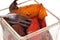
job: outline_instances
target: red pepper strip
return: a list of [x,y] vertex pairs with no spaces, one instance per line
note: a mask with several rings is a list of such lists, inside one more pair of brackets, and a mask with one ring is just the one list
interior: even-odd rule
[[30,26],[28,27],[27,32],[28,34],[36,31],[39,29],[40,29],[40,28],[37,17],[34,17],[32,20],[32,22]]
[[43,28],[47,26],[46,23],[45,17],[43,20],[39,20],[39,23],[41,27],[39,28]]

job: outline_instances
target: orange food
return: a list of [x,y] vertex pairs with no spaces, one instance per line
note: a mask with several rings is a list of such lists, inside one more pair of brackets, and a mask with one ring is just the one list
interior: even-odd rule
[[33,4],[31,5],[30,5],[18,8],[17,10],[15,9],[16,10],[11,10],[12,13],[14,13],[27,17],[31,18],[36,16],[40,19],[46,18],[44,17],[48,15],[47,14],[46,11],[42,4]]

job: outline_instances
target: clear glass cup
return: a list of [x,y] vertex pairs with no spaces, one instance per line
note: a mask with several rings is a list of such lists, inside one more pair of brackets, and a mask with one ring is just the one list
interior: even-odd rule
[[[60,21],[59,21],[59,18],[56,17],[56,16],[54,16],[54,14],[51,14],[51,12],[48,11],[48,10],[46,10],[48,15],[46,18],[47,27],[44,27],[44,28],[38,30],[32,33],[25,36],[23,37],[19,35],[12,27],[8,24],[4,18],[0,17],[0,23],[1,23],[3,30],[3,38],[4,40],[57,40],[59,29],[60,28]],[[9,12],[8,9],[1,12],[0,13],[8,13]],[[20,6],[23,6],[23,5],[20,5]],[[27,4],[27,3],[26,3]],[[31,4],[32,4],[32,3]],[[24,4],[25,5],[25,4]]]

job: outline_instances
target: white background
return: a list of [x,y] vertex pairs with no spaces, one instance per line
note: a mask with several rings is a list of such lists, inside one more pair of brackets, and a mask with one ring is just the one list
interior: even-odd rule
[[[38,2],[43,4],[45,8],[49,9],[50,11],[58,17],[60,18],[60,0],[37,0]],[[0,0],[0,9],[3,9],[9,7],[9,5],[14,1],[12,0]],[[48,14],[48,16],[46,18],[47,26],[57,22],[58,20],[50,14]],[[57,39],[55,39],[56,37],[57,31],[58,31],[58,27],[56,27],[51,29],[50,30],[50,31],[52,35],[52,36],[54,39],[55,40]],[[9,10],[7,9],[8,10],[0,11],[0,16],[7,15],[5,14],[9,13]],[[33,0],[31,1],[21,5],[19,5],[19,7],[31,4],[35,3]],[[0,25],[0,40],[2,40],[2,29]],[[26,1],[28,0],[18,0],[17,3],[20,3]],[[58,39],[59,40],[60,40],[59,36],[60,37],[59,33],[58,32]]]

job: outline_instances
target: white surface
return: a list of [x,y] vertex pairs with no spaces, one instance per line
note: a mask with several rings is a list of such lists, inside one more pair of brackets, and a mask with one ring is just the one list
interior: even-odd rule
[[[45,8],[49,9],[51,12],[53,12],[54,14],[60,18],[60,14],[59,13],[60,13],[60,0],[37,0],[39,3],[42,3],[44,5]],[[13,2],[13,0],[0,0],[0,9],[3,9],[10,6],[9,6]],[[47,20],[46,20],[48,25],[54,24],[53,23],[57,22],[57,20],[54,17],[49,14],[49,16],[48,17],[46,17]],[[58,30],[58,27],[50,30],[51,34],[53,35],[54,40],[55,40],[56,34]],[[7,13],[9,13],[9,10],[8,9],[0,12],[0,16],[6,15]],[[0,40],[2,40],[2,29],[0,25],[0,35],[1,35]],[[25,3],[24,5],[28,4],[35,3],[34,1],[30,1],[31,2]],[[22,1],[22,0],[18,0],[18,3],[22,2],[27,0],[24,0]],[[60,37],[60,34],[59,34],[60,32],[58,33],[58,39],[57,40],[60,40],[59,36]],[[22,5],[20,5],[21,7]],[[51,17],[49,18],[49,17]],[[52,18],[50,19],[50,18]],[[53,33],[53,32],[55,32]]]

